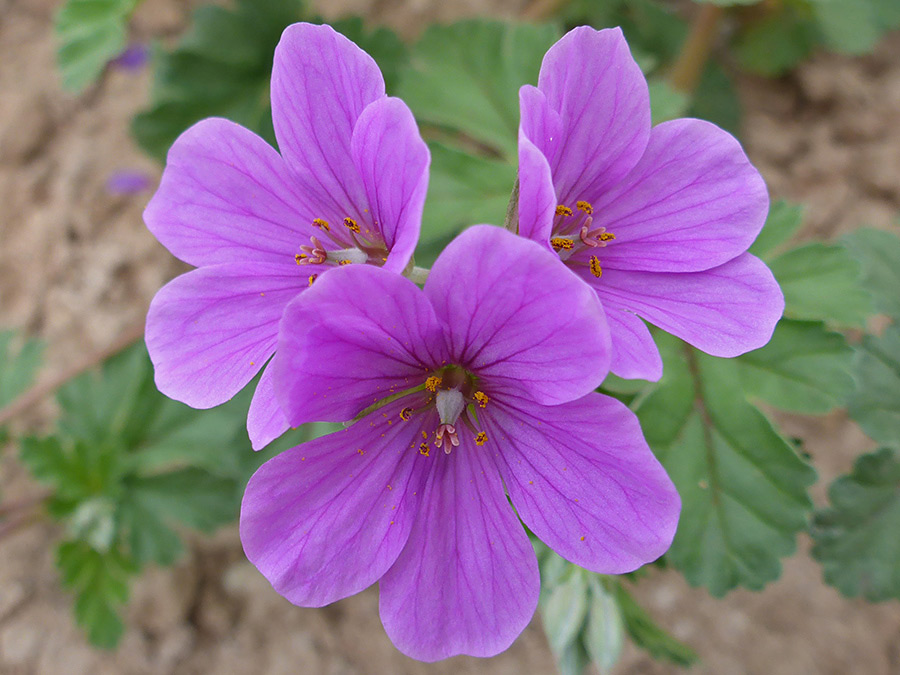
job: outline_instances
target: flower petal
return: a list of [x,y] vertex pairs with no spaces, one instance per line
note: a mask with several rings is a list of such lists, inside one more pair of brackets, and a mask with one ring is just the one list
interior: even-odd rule
[[428,184],[429,150],[419,134],[415,120],[407,105],[397,98],[385,97],[372,103],[363,110],[354,128],[351,143],[352,156],[362,178],[374,224],[382,235],[390,252],[384,266],[389,271],[402,272],[411,258],[418,240],[422,214]]
[[604,266],[624,269],[669,272],[690,272],[708,269],[728,261],[747,250],[765,223],[769,201],[766,186],[758,171],[751,165],[737,139],[709,122],[692,119],[678,119],[654,127],[646,151],[637,166],[623,181],[594,201],[595,223],[606,227],[617,236],[600,256]]
[[286,28],[276,49],[271,82],[271,96],[274,128],[280,150],[305,194],[315,195],[315,202],[321,204],[323,212],[317,216],[334,223],[349,215],[360,221],[367,205],[364,184],[352,159],[351,142],[354,127],[366,106],[385,95],[383,78],[374,60],[352,42],[326,25],[296,23]]
[[646,325],[640,318],[631,312],[607,305],[605,309],[612,342],[612,356],[611,371],[618,376],[627,379],[641,379],[653,382],[659,381],[663,373],[663,365],[661,356]]
[[501,448],[498,454],[502,474],[511,500],[523,522],[552,549],[571,562],[598,573],[615,574],[628,572],[659,557],[668,549],[675,533],[681,503],[674,486],[646,443],[635,415],[620,401],[596,393],[578,400],[549,408],[519,401],[514,408],[500,403],[484,417],[488,435]]
[[169,150],[166,167],[159,188],[143,213],[146,226],[171,253],[191,265],[199,266],[230,262],[289,262],[300,244],[308,242],[311,221],[304,212],[307,201],[297,187],[281,157],[272,147],[249,130],[224,119],[210,118],[197,123],[181,134]]
[[419,289],[407,278],[367,265],[351,265],[333,270],[319,278],[312,287],[286,308],[279,332],[278,354],[273,362],[276,394],[289,423],[294,426],[310,421],[347,421],[376,401],[409,388],[423,384],[428,372],[444,360],[442,331],[431,305]]
[[260,450],[279,437],[290,427],[276,399],[273,386],[272,367],[267,367],[263,372],[253,396],[248,412],[247,429],[253,450]]
[[580,397],[597,387],[608,372],[610,360],[609,336],[603,311],[593,292],[560,263],[558,257],[535,243],[497,227],[484,225],[469,228],[448,245],[435,262],[425,286],[425,293],[434,306],[436,314],[447,326],[448,347],[453,361],[484,377],[497,390],[507,389],[546,404],[556,404]]
[[484,448],[476,447],[468,435],[460,435],[461,445],[448,456],[440,453],[429,458],[434,467],[423,495],[419,513],[405,548],[380,583],[380,614],[388,636],[400,651],[415,659],[431,662],[461,653],[488,658],[506,649],[528,624],[536,608],[539,590],[539,574],[535,555],[528,538],[508,502],[497,470]]
[[242,503],[240,522],[241,538],[246,555],[278,592],[294,604],[311,607],[322,606],[361,591],[379,579],[395,561],[406,542],[418,514],[428,460],[410,448],[419,432],[417,425],[389,424],[377,413],[344,430],[295,447],[266,462],[250,479]]
[[601,194],[620,180],[637,164],[647,144],[651,124],[648,85],[619,28],[599,30],[584,26],[573,29],[562,38],[544,55],[538,86],[552,109],[558,112],[562,120],[563,136],[557,152],[538,139],[530,138],[550,160],[559,202],[574,207],[574,201]]
[[297,277],[296,265],[256,264],[207,266],[191,271],[171,281],[155,295],[148,312],[145,336],[148,351],[155,368],[156,385],[163,394],[197,408],[209,408],[227,401],[243,388],[264,365],[275,350],[278,323],[288,302],[307,285],[305,279]]
[[705,352],[718,357],[733,357],[763,346],[769,341],[784,308],[783,295],[771,272],[763,262],[750,254],[744,254],[729,262],[709,270],[693,273],[657,273],[606,269],[601,278],[592,282],[605,306],[629,310]]
[[551,233],[556,204],[556,198],[549,164],[544,156],[520,131],[518,153],[519,158],[518,179],[518,234],[543,245],[549,251],[553,251],[549,241]]

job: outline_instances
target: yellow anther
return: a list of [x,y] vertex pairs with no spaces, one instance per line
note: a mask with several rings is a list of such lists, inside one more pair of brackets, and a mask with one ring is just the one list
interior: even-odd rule
[[424,442],[420,444],[419,449],[419,453],[424,456],[428,457],[430,454],[430,447],[426,442],[425,444]]
[[576,204],[577,209],[582,211],[589,215],[593,213],[593,207],[588,201],[579,200]]
[[329,223],[323,219],[319,218],[315,218],[312,222],[313,225],[325,231],[329,231],[330,229]]
[[356,221],[348,216],[343,219],[343,224],[349,229],[355,233],[360,233],[360,228]]
[[475,441],[478,446],[483,446],[488,439],[486,432],[480,431],[475,437]]
[[428,438],[428,434],[427,432],[423,430],[421,433],[424,440],[427,440]]
[[602,241],[608,241],[616,239],[615,235],[613,233],[609,232],[604,232],[599,235],[599,239]]
[[555,212],[557,216],[569,217],[573,215],[573,212],[571,208],[561,204],[556,207]]
[[570,239],[562,237],[553,237],[550,241],[552,247],[558,252],[564,249],[567,250],[571,250],[574,246],[574,242]]
[[480,391],[476,391],[473,396],[478,403],[480,408],[486,408],[489,398],[485,393]]
[[344,259],[339,261],[339,265],[343,266],[346,265],[352,264],[352,261],[347,259]]
[[308,281],[308,285],[311,287],[318,277],[318,274],[313,274],[309,276]]
[[295,261],[298,265],[302,264],[302,261],[307,257],[305,254],[301,254],[297,253],[299,254],[295,254]]
[[438,386],[440,386],[442,382],[442,378],[435,376],[431,376],[426,379],[425,387],[428,391],[435,392],[437,391]]
[[599,260],[597,256],[591,256],[589,263],[591,272],[595,277],[600,278],[602,274],[602,269]]
[[400,418],[404,421],[408,421],[413,411],[413,409],[409,407],[406,407],[401,410],[399,414]]

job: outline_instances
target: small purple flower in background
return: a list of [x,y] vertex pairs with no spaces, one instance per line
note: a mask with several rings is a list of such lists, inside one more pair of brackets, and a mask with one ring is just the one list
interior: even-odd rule
[[600,573],[625,573],[659,557],[672,541],[681,504],[674,487],[645,442],[636,417],[619,401],[593,392],[608,372],[610,347],[603,312],[594,292],[539,246],[493,226],[475,226],[456,238],[437,260],[422,291],[404,277],[366,266],[352,266],[326,276],[284,310],[274,365],[275,391],[290,423],[355,420],[349,428],[293,448],[265,463],[249,481],[241,511],[241,537],[247,556],[282,595],[299,606],[323,606],[380,582],[380,614],[389,637],[406,655],[429,662],[462,653],[488,657],[506,649],[531,619],[539,597],[539,574],[535,554],[519,519],[561,556]]
[[134,71],[141,69],[146,65],[150,57],[150,49],[147,45],[141,44],[131,44],[119,55],[110,61],[110,65],[127,70]]
[[[178,258],[199,268],[173,280],[156,294],[148,313],[146,339],[159,390],[198,409],[220,405],[242,389],[274,353],[279,319],[286,304],[325,273],[341,265],[368,263],[399,273],[407,266],[417,242],[428,177],[429,153],[409,109],[401,100],[386,96],[381,74],[373,58],[328,26],[296,24],[286,28],[275,53],[271,90],[274,128],[281,154],[247,129],[223,119],[207,119],[186,130],[171,147],[159,189],[143,214],[149,230]],[[253,447],[258,450],[289,427],[274,399],[269,369],[262,376],[249,409],[248,428]]]
[[125,169],[114,172],[108,179],[106,185],[107,192],[114,195],[127,195],[141,192],[150,188],[152,184],[150,176],[146,172]]
[[519,233],[554,250],[569,268],[594,287],[605,308],[613,346],[611,371],[623,377],[656,380],[662,375],[662,360],[641,317],[714,356],[732,357],[766,344],[784,308],[783,295],[766,265],[746,252],[764,224],[768,208],[766,185],[732,136],[710,123],[694,119],[678,119],[651,128],[648,86],[619,29],[600,30],[580,26],[567,34],[545,54],[537,87],[525,86],[520,90],[519,179]]

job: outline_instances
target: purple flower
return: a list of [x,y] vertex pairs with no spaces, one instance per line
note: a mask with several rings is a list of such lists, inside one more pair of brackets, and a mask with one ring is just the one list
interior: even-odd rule
[[518,517],[543,541],[575,564],[603,573],[624,573],[660,556],[672,542],[680,506],[678,494],[644,440],[636,417],[619,401],[593,392],[609,370],[609,342],[602,307],[589,287],[568,272],[542,247],[493,226],[477,226],[460,235],[438,258],[422,291],[404,277],[366,266],[353,266],[327,276],[289,305],[282,320],[274,365],[276,392],[290,423],[356,420],[347,429],[295,447],[265,463],[249,481],[241,510],[241,536],[246,554],[282,595],[301,606],[321,606],[358,592],[380,580],[380,614],[388,635],[403,653],[430,662],[461,653],[487,657],[506,649],[531,619],[538,600],[539,574],[535,555]]
[[114,195],[125,195],[138,193],[151,188],[151,181],[150,177],[146,172],[135,170],[124,169],[114,172],[108,179],[106,185],[107,192]]
[[130,45],[116,57],[110,61],[111,65],[132,71],[141,69],[148,61],[150,57],[150,48],[146,45],[137,43]]
[[[148,312],[146,339],[160,391],[195,408],[209,408],[228,400],[248,383],[275,351],[278,323],[288,302],[328,271],[345,264],[368,263],[399,273],[407,266],[417,242],[428,177],[429,154],[408,108],[398,99],[386,96],[382,76],[373,58],[329,27],[301,23],[287,27],[275,52],[271,94],[274,127],[281,155],[251,131],[223,119],[205,119],[184,132],[171,147],[161,186],[143,214],[148,228],[176,257],[199,268],[176,278],[157,293]],[[270,370],[265,369],[248,412],[248,429],[254,449],[264,446],[289,427],[273,397]]]
[[732,136],[710,123],[694,119],[678,119],[651,128],[648,86],[619,29],[600,30],[581,26],[569,32],[548,51],[542,63],[538,87],[524,86],[520,91],[521,122],[519,140],[519,233],[556,251],[565,264],[595,289],[605,308],[613,346],[611,370],[624,378],[660,379],[663,362],[641,317],[714,356],[732,357],[766,344],[784,308],[782,293],[767,266],[746,252],[765,222],[769,202],[765,184]]

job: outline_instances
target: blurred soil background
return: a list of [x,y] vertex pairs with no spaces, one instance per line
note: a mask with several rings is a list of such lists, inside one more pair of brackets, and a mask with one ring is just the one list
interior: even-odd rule
[[[105,189],[110,175],[123,169],[147,171],[156,180],[161,169],[137,150],[128,136],[129,119],[146,101],[151,73],[111,70],[102,83],[78,99],[62,93],[54,63],[51,21],[57,2],[50,0],[0,0],[0,327],[21,329],[48,342],[44,378],[113,340],[140,321],[155,290],[183,269],[144,228],[140,214],[151,192],[115,197]],[[60,590],[51,549],[58,534],[52,525],[39,524],[7,538],[0,549],[0,674],[281,673],[343,675],[359,674],[554,673],[553,661],[537,619],[505,654],[490,660],[461,657],[433,665],[414,663],[395,650],[380,627],[376,588],[324,609],[299,609],[284,601],[244,559],[235,525],[209,539],[193,538],[190,553],[172,569],[152,569],[135,585],[127,614],[127,632],[117,652],[99,652],[88,647],[72,619],[71,600]],[[743,138],[749,154],[767,180],[772,194],[808,205],[804,237],[827,240],[864,224],[891,228],[900,212],[900,34],[894,33],[873,55],[859,59],[819,54],[788,78],[739,80],[745,111]],[[798,554],[786,561],[783,577],[760,594],[737,590],[721,601],[688,586],[678,574],[653,572],[639,584],[638,597],[665,627],[697,650],[702,662],[691,672],[721,675],[897,675],[900,671],[900,605],[847,600],[822,583],[820,567],[808,558],[809,540],[801,537]],[[323,0],[314,3],[327,17],[356,12],[415,38],[429,21],[475,15],[520,16],[527,0]],[[840,413],[821,418],[779,417],[787,433],[802,438],[821,475],[813,497],[822,504],[825,484],[849,469],[855,456],[873,445]],[[181,0],[145,0],[134,20],[134,37],[140,41],[178,36],[194,3]],[[35,493],[36,489],[13,459],[13,446],[0,453],[0,488],[9,500]],[[621,675],[679,672],[629,647],[615,672]],[[29,422],[50,421],[54,405],[49,401],[29,413]]]

